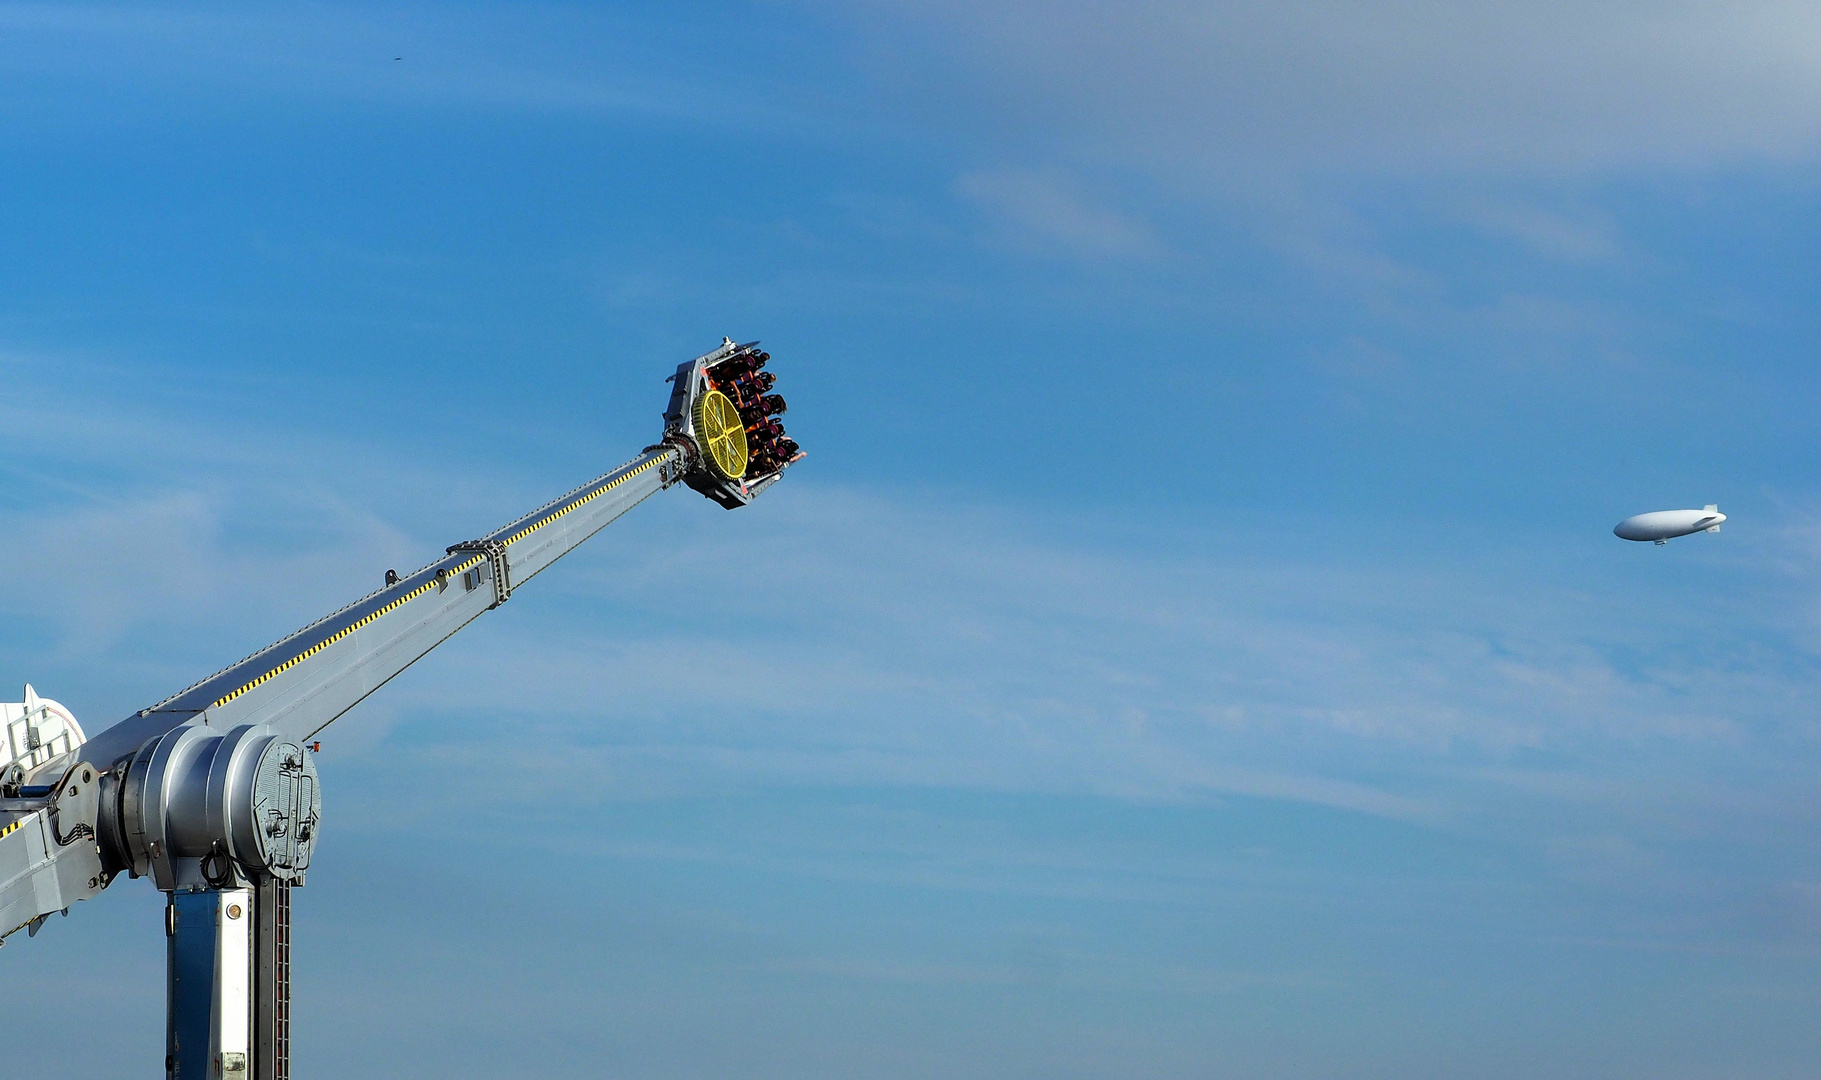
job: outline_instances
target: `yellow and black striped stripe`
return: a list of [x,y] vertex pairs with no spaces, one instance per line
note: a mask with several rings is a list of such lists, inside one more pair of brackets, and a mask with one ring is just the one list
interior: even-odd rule
[[548,516],[522,529],[505,540],[508,545],[521,541],[533,533],[617,486],[627,480],[642,473],[657,464],[659,459],[655,458],[642,465],[627,472]]
[[[412,600],[437,588],[442,578],[422,584],[279,665],[214,701],[210,708],[220,707],[327,648]],[[655,458],[619,476],[551,514],[518,531],[504,541],[508,545],[521,541],[533,533],[657,464],[660,459]],[[452,568],[449,577],[460,575],[487,560],[485,554],[473,556]]]

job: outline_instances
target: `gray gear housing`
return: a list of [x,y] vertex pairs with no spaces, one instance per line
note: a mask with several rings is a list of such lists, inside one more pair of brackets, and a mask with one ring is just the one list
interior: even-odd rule
[[263,877],[301,885],[318,831],[321,813],[320,785],[310,749],[260,726],[242,725],[223,732],[201,725],[187,725],[146,742],[133,757],[118,784],[116,814],[103,813],[103,852],[136,876],[151,876],[160,890],[243,887]]

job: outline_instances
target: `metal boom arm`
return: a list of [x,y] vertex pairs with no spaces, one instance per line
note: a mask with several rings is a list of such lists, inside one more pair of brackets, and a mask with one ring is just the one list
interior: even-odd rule
[[84,757],[101,764],[132,753],[147,740],[184,724],[199,723],[225,730],[242,724],[267,725],[276,733],[298,742],[307,739],[483,613],[505,601],[512,591],[681,474],[682,448],[663,445],[476,541],[452,546],[445,557],[361,599],[99,734],[83,748]]

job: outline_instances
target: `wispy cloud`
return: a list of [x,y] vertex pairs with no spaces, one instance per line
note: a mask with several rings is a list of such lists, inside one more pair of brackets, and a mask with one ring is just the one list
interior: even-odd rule
[[[563,616],[536,614],[499,641],[483,626],[437,677],[399,688],[400,714],[436,717],[392,748],[437,770],[491,767],[561,785],[576,798],[632,798],[769,784],[938,786],[1194,802],[1238,794],[1312,803],[1455,828],[1568,828],[1589,816],[1679,830],[1692,821],[1613,781],[1614,756],[1717,815],[1762,821],[1750,790],[1800,736],[1784,711],[1801,700],[1813,664],[1799,652],[1763,655],[1768,639],[1707,640],[1697,618],[1647,631],[1608,619],[1622,598],[1550,581],[1551,565],[1539,565],[1515,588],[1511,572],[1428,552],[1420,564],[1373,565],[1374,556],[1314,562],[1165,550],[1138,557],[1102,553],[989,514],[798,485],[740,523],[702,536],[687,503],[647,508],[664,534],[688,538],[658,550],[610,536],[564,580],[535,583],[568,595]],[[718,621],[696,615],[710,597],[738,598]],[[1676,659],[1638,669],[1624,659],[1642,650]]]
[[33,112],[72,111],[86,121],[182,103],[186,111],[253,112],[273,108],[348,106],[550,112],[772,124],[788,123],[787,114],[755,96],[727,94],[697,71],[652,60],[651,47],[664,31],[635,12],[532,3],[505,10],[476,6],[306,4],[266,8],[200,3],[147,8],[135,5],[0,3],[0,68],[15,74],[21,92],[39,79],[82,87],[81,98],[44,97],[32,101]]
[[1060,176],[1021,171],[966,174],[956,183],[959,194],[995,215],[1003,232],[1016,242],[1039,247],[1059,247],[1074,255],[1130,257],[1156,254],[1160,244],[1148,225],[1137,218],[1092,204],[1073,184]]
[[1519,201],[1482,199],[1469,202],[1462,209],[1463,216],[1471,223],[1492,235],[1514,241],[1540,255],[1565,262],[1588,262],[1611,258],[1617,253],[1618,245],[1614,225],[1602,215],[1595,213],[1567,213]]
[[[1083,155],[1165,169],[1176,181],[1240,181],[1248,173],[1279,173],[1285,165],[1409,171],[1441,166],[1551,172],[1649,165],[1707,166],[1739,158],[1810,157],[1821,148],[1821,112],[1812,105],[1821,83],[1821,57],[1812,46],[1821,18],[1807,5],[1768,0],[1745,4],[1646,4],[1623,0],[1588,3],[1452,4],[1421,0],[1265,4],[1248,2],[1111,4],[1086,0],[1034,7],[1010,3],[924,4],[844,9],[901,53],[908,34],[955,77],[954,90],[929,94],[936,108],[965,107],[976,123],[1000,122],[1006,136],[1028,144],[1041,139]],[[880,54],[881,78],[904,78],[919,73],[900,59]]]
[[[1712,811],[1761,821],[1766,780],[1821,752],[1801,705],[1816,664],[1805,622],[1731,612],[1717,637],[1704,608],[1669,606],[1641,626],[1624,591],[1566,572],[1558,555],[1505,546],[1463,554],[1407,533],[1396,554],[1341,542],[1299,555],[1266,555],[1272,521],[1225,522],[1218,554],[1182,536],[1106,548],[1076,522],[1018,518],[989,508],[815,485],[812,472],[738,515],[712,511],[693,497],[659,499],[526,588],[523,602],[480,623],[362,709],[405,720],[392,742],[363,737],[359,714],[343,722],[349,752],[400,754],[437,767],[550,776],[582,797],[634,798],[725,784],[899,784],[1192,802],[1240,794],[1311,803],[1452,827],[1607,815],[1660,823],[1684,818],[1640,801],[1624,780],[1653,776]],[[133,458],[170,419],[155,402],[110,399],[57,382],[66,414],[93,420],[88,436],[48,450],[31,423],[9,432],[47,475],[90,475],[98,454],[132,464],[100,487],[41,501],[1,559],[16,656],[71,673],[135,655],[134,674],[99,697],[125,712],[127,683],[157,697],[366,590],[384,568],[439,549],[452,498],[482,515],[498,499],[443,485],[432,502],[398,500],[436,469],[375,446],[314,447],[308,432],[216,426],[208,438]],[[1752,589],[1814,588],[1793,551],[1750,579]],[[1813,541],[1800,522],[1751,542],[1808,552]]]

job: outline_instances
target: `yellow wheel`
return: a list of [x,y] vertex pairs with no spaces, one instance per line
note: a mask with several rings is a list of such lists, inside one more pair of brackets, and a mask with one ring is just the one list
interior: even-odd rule
[[694,420],[696,436],[712,470],[724,479],[737,480],[744,476],[749,462],[749,452],[744,424],[734,403],[720,391],[708,390],[699,397],[694,407]]

